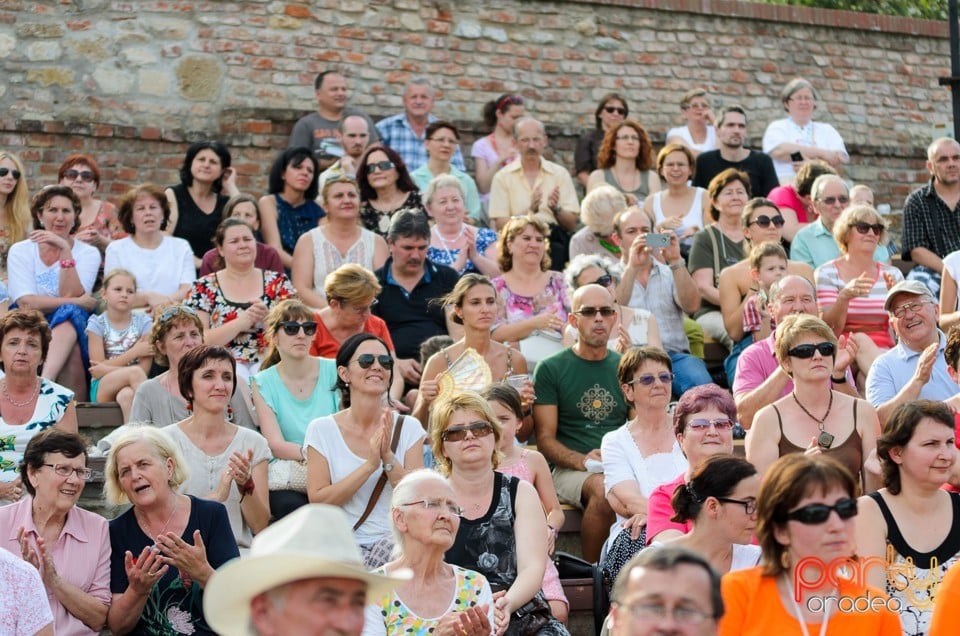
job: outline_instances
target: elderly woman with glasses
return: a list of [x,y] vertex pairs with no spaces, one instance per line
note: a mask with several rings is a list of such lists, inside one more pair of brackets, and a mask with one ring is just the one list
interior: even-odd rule
[[117,217],[116,207],[111,203],[94,197],[100,185],[101,174],[98,164],[89,154],[70,154],[61,165],[58,171],[58,184],[71,187],[81,200],[80,227],[76,234],[77,239],[97,247],[103,254],[112,240],[122,238],[128,234]]
[[858,344],[856,362],[859,373],[864,379],[875,358],[895,345],[889,320],[889,314],[884,308],[888,290],[904,278],[899,268],[875,260],[875,250],[886,241],[887,222],[871,205],[855,204],[845,209],[833,225],[832,232],[842,256],[815,269],[818,302],[823,320],[839,335],[844,333],[851,334]]
[[78,507],[77,503],[87,481],[91,480],[92,472],[87,466],[87,440],[77,434],[50,428],[33,437],[27,445],[20,469],[21,480],[29,495],[16,503],[0,508],[0,547],[20,556],[40,572],[53,614],[56,633],[96,636],[104,629],[110,602],[110,542],[107,521],[101,516]]
[[412,633],[458,636],[490,636],[495,622],[491,587],[486,578],[478,572],[445,562],[445,553],[453,544],[459,528],[462,511],[447,480],[433,470],[418,470],[408,473],[397,485],[393,493],[390,510],[395,547],[393,559],[376,571],[387,574],[410,569],[414,576],[380,598],[368,598],[363,636],[399,636]]
[[[503,429],[486,399],[471,391],[462,391],[435,403],[432,413],[431,444],[438,469],[447,477],[455,496],[455,502],[464,511],[455,542],[445,555],[449,563],[478,571],[487,578],[494,591],[496,611],[509,616],[510,624],[505,633],[512,636],[527,634],[550,635],[568,635],[567,629],[553,615],[541,588],[548,548],[546,519],[538,495],[531,483],[496,472],[500,457],[498,449]],[[504,624],[499,615],[497,625]]]
[[380,268],[387,261],[388,251],[385,239],[360,225],[360,200],[357,182],[352,176],[336,174],[326,180],[321,193],[324,208],[327,214],[325,223],[308,231],[297,240],[291,273],[292,281],[301,299],[309,306],[319,309],[327,306],[327,300],[323,288],[327,275],[345,263],[354,263],[372,271]]
[[425,187],[424,200],[428,215],[433,220],[427,255],[431,262],[449,266],[461,274],[479,272],[486,276],[497,276],[500,272],[497,261],[497,233],[487,228],[477,228],[467,222],[464,190],[460,181],[452,175],[441,175],[431,180]]
[[336,355],[337,381],[335,387],[340,393],[341,411],[329,416],[320,417],[310,422],[305,437],[308,472],[307,496],[311,503],[325,503],[342,507],[351,523],[368,568],[379,567],[388,560],[393,544],[390,528],[390,499],[394,487],[407,472],[423,467],[423,426],[414,418],[397,414],[388,396],[393,378],[394,359],[384,341],[372,334],[360,333],[345,341]]
[[361,157],[357,169],[357,177],[361,198],[360,221],[366,229],[385,237],[389,229],[392,216],[398,211],[404,209],[413,209],[425,215],[426,211],[423,206],[419,190],[408,172],[403,160],[397,152],[387,146],[380,144],[375,144],[367,148]]
[[[855,525],[858,509],[856,480],[840,463],[821,455],[792,454],[776,461],[763,478],[757,501],[757,537],[761,548],[763,565],[726,574],[722,580],[722,595],[726,611],[718,626],[720,636],[741,636],[745,634],[805,634],[818,633],[897,636],[901,633],[900,619],[881,590],[864,584],[860,571],[867,567],[856,558]],[[865,598],[872,600],[868,611],[842,611],[848,604],[863,603]],[[842,567],[852,568],[853,576],[837,576]]]
[[681,117],[685,125],[668,130],[666,137],[666,144],[679,144],[690,149],[695,157],[701,153],[717,148],[716,133],[714,117],[709,96],[705,89],[698,87],[685,92],[680,101]]
[[873,406],[865,400],[835,391],[832,376],[837,349],[837,338],[832,329],[820,319],[806,314],[794,314],[786,317],[778,324],[775,334],[775,354],[780,366],[793,382],[794,388],[789,394],[757,412],[746,440],[746,456],[763,475],[777,458],[792,453],[811,455],[825,454],[835,459],[856,477],[867,492],[875,491],[877,482],[876,467],[867,463],[875,450],[880,428],[878,416]]

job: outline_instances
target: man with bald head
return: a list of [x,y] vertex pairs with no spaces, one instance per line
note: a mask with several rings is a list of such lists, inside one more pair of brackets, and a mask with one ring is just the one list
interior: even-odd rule
[[592,563],[599,560],[602,547],[614,519],[614,514],[605,497],[600,451],[603,435],[622,426],[628,418],[628,406],[618,383],[617,370],[621,355],[606,348],[617,321],[614,299],[606,288],[596,284],[580,287],[574,294],[568,321],[578,332],[578,341],[569,348],[545,358],[537,366],[533,375],[536,398],[533,414],[538,448],[553,466],[553,478],[560,501],[583,509],[581,536],[583,557]]
[[931,175],[930,182],[909,195],[906,200],[903,212],[902,258],[906,261],[913,261],[917,265],[908,275],[908,279],[918,280],[926,285],[935,296],[939,296],[940,278],[943,267],[943,258],[952,252],[960,250],[960,143],[950,138],[939,138],[928,147],[926,166]]

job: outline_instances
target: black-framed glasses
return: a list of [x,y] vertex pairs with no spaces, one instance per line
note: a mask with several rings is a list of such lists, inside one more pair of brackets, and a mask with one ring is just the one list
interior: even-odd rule
[[625,117],[628,113],[627,109],[622,107],[610,106],[604,106],[603,110],[609,114],[617,114]]
[[15,180],[19,180],[21,176],[21,172],[16,169],[12,169],[5,167],[0,167],[0,177],[5,177],[9,174],[11,174]]
[[757,503],[756,499],[745,499],[743,500],[725,497],[715,497],[719,502],[738,505],[742,505],[746,514],[749,515],[753,515],[756,511],[757,507]]
[[373,162],[367,164],[366,168],[367,174],[372,174],[379,170],[380,171],[388,171],[396,167],[392,161],[386,160],[385,161]]
[[382,354],[376,355],[368,353],[366,354],[360,354],[355,360],[362,369],[368,369],[373,365],[374,361],[378,362],[383,369],[390,370],[394,367],[394,360],[392,356],[388,354]]
[[765,215],[760,215],[755,219],[748,222],[748,227],[755,224],[762,228],[766,229],[772,224],[778,228],[782,228],[786,222],[783,216],[777,215],[772,217]]
[[847,205],[850,201],[849,197],[845,196],[829,196],[818,200],[825,205],[833,205],[837,203],[843,205]]
[[463,509],[454,502],[443,499],[425,499],[398,504],[400,507],[419,505],[423,506],[426,511],[438,514],[445,512],[453,516],[459,517],[463,516]]
[[302,322],[292,321],[284,321],[278,324],[285,334],[289,336],[296,336],[301,328],[306,336],[313,336],[316,334],[318,325],[316,321],[306,321]]
[[890,313],[894,315],[896,318],[901,319],[909,312],[914,314],[919,312],[923,307],[923,305],[932,302],[928,300],[919,300],[905,303],[893,309]]
[[688,420],[686,424],[686,428],[696,431],[706,431],[712,426],[719,431],[731,430],[734,425],[734,420],[725,417],[713,419],[699,418]]
[[674,373],[664,372],[657,374],[646,374],[637,377],[627,384],[639,384],[645,386],[651,386],[655,381],[659,381],[662,384],[671,384],[674,378]]
[[77,478],[83,481],[89,481],[92,477],[92,470],[85,467],[76,467],[78,468],[63,464],[53,464],[45,463],[41,466],[51,467],[57,475],[65,478],[69,477],[73,474],[76,474]]
[[851,224],[851,226],[860,234],[865,235],[872,231],[875,235],[880,236],[885,229],[882,223],[870,224],[862,221]]
[[808,359],[813,357],[815,352],[819,352],[823,357],[830,357],[834,356],[836,349],[835,343],[830,342],[823,342],[815,344],[806,344],[798,345],[787,351],[788,356],[803,359]]
[[711,618],[711,614],[695,607],[684,605],[669,607],[665,604],[653,602],[638,602],[629,605],[619,604],[616,605],[628,612],[636,621],[651,622],[657,622],[665,620],[669,615],[673,620],[676,624],[690,625],[700,624]]
[[821,504],[811,504],[787,513],[786,518],[807,525],[816,525],[821,524],[827,521],[832,510],[835,511],[841,520],[846,520],[858,515],[858,504],[856,499],[852,498],[846,498],[838,501],[833,505]]
[[180,315],[185,315],[195,317],[197,316],[196,311],[191,307],[183,305],[173,305],[164,310],[159,317],[159,321],[162,323]]
[[599,313],[602,317],[607,318],[614,316],[617,312],[614,307],[605,306],[603,307],[584,307],[577,311],[573,312],[576,315],[588,318],[594,318]]
[[452,427],[446,430],[442,434],[442,440],[446,442],[459,442],[467,439],[467,433],[472,433],[474,438],[478,439],[489,435],[493,432],[493,428],[488,421],[475,421],[462,426]]
[[92,182],[95,180],[95,176],[93,172],[88,170],[79,171],[75,169],[67,169],[63,175],[65,179],[75,180],[78,178],[85,182]]

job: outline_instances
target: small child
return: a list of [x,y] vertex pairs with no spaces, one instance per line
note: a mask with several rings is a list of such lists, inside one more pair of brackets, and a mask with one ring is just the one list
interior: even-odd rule
[[788,257],[782,246],[773,242],[764,242],[754,247],[749,254],[750,272],[756,287],[743,303],[743,334],[752,334],[755,343],[769,336],[773,328],[772,320],[768,310],[768,296],[770,285],[787,275]]
[[493,411],[503,428],[499,449],[502,455],[497,471],[528,481],[536,488],[546,515],[548,527],[548,550],[542,588],[554,617],[566,624],[569,612],[569,603],[563,591],[558,572],[550,556],[554,551],[557,534],[564,522],[564,515],[554,487],[548,464],[540,452],[516,445],[516,431],[523,417],[520,393],[507,383],[492,384],[483,391],[483,397],[488,400]]
[[152,321],[149,315],[131,311],[137,291],[135,276],[126,270],[114,269],[105,275],[101,292],[106,305],[106,312],[89,317],[86,330],[89,342],[91,383],[90,397],[93,402],[104,402],[115,401],[120,404],[125,424],[129,421],[134,394],[138,386],[147,379],[152,356],[152,349],[149,339]]

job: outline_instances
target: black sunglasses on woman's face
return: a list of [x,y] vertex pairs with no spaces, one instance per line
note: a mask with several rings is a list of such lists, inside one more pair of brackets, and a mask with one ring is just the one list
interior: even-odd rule
[[361,354],[355,360],[362,369],[368,369],[373,365],[374,361],[378,362],[383,369],[388,370],[393,369],[394,363],[394,359],[388,354],[382,354],[378,355],[370,354]]
[[298,322],[294,321],[283,321],[279,325],[287,336],[296,336],[302,327],[305,336],[314,336],[317,331],[317,323],[313,321]]

